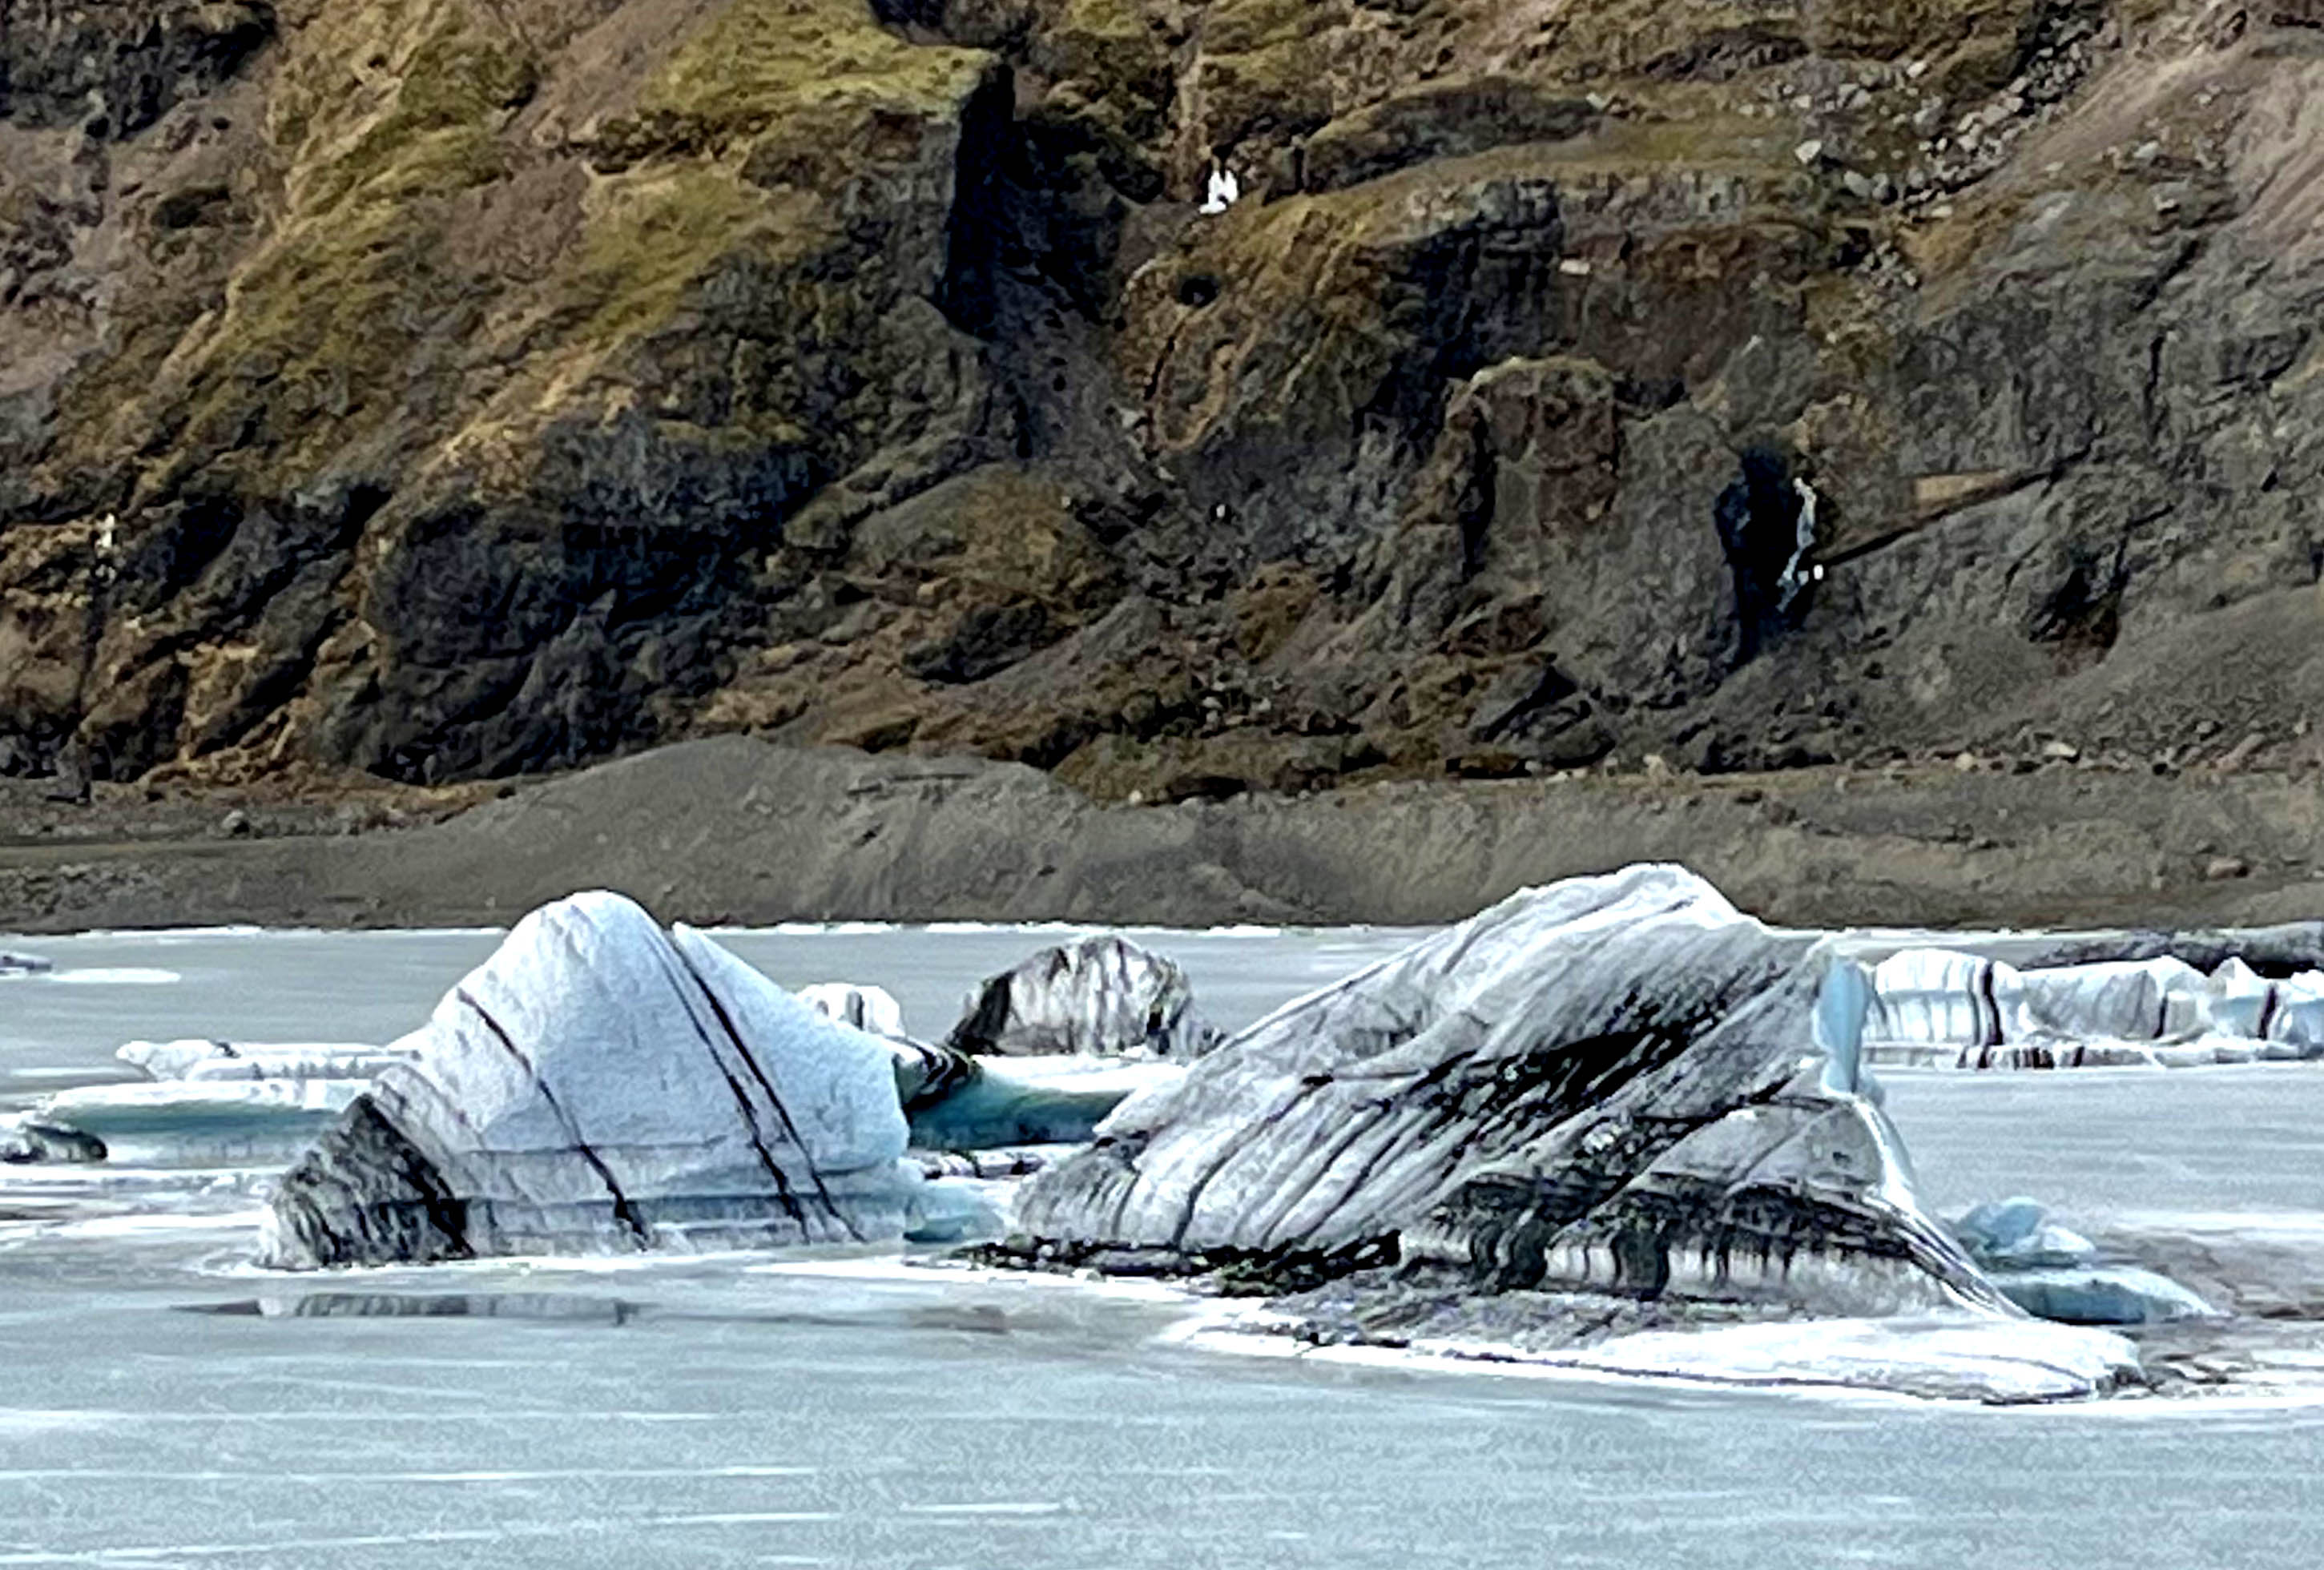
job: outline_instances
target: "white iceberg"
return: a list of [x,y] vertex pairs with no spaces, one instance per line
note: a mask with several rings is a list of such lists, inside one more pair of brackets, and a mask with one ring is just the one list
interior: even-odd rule
[[881,987],[839,983],[820,983],[802,987],[797,994],[800,1001],[825,1016],[880,1037],[901,1039],[907,1036],[901,1004],[889,993]]
[[36,1113],[43,1123],[98,1140],[115,1159],[130,1157],[152,1164],[211,1165],[227,1161],[286,1160],[325,1130],[365,1088],[361,1081],[280,1079],[258,1081],[172,1081],[88,1085],[53,1093],[41,1101]]
[[616,895],[590,892],[549,905],[521,920],[494,955],[449,993],[410,1046],[411,1061],[390,1066],[281,1183],[261,1252],[269,1263],[295,1267],[532,1253],[706,1249],[900,1238],[923,1178],[904,1158],[908,1132],[891,1045],[821,1015],[689,928],[664,931],[641,909]]
[[54,969],[51,962],[40,956],[14,952],[0,951],[0,978],[49,974]]

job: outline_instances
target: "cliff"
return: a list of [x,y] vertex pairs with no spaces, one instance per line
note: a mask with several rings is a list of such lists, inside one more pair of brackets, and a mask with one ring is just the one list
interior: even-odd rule
[[[1677,771],[2047,753],[2126,770],[2311,760],[2306,718],[2324,699],[2319,298],[2324,291],[2324,12],[2301,0],[2247,5],[2107,0],[0,0],[0,770],[35,771],[84,745],[101,774],[235,779],[313,762],[429,782],[535,771],[716,731],[1027,762],[1099,796],[1204,797],[1376,776],[1511,775],[1657,756]],[[1198,211],[1215,159],[1242,191],[1224,213]]]

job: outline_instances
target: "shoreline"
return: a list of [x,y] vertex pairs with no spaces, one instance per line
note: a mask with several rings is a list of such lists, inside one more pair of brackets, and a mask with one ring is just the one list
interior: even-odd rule
[[2269,772],[2143,776],[2061,765],[2031,771],[1825,768],[1757,776],[1605,775],[1486,782],[1391,782],[1325,794],[1133,807],[1102,804],[1019,764],[775,746],[738,735],[679,744],[541,781],[437,791],[247,792],[107,790],[92,807],[40,804],[22,780],[0,806],[0,930],[24,935],[243,925],[343,929],[504,926],[535,905],[586,886],[627,892],[663,919],[706,926],[843,921],[1068,923],[1202,928],[1242,925],[1424,926],[1462,918],[1517,888],[1641,861],[1680,861],[1769,921],[1812,926],[2123,927],[2268,924],[2324,914],[2324,781]]

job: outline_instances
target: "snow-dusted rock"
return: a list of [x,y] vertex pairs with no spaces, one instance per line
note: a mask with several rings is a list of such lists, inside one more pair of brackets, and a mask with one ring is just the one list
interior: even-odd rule
[[1188,978],[1174,961],[1116,937],[1103,935],[1043,950],[1004,974],[991,978],[969,999],[965,1013],[949,1037],[949,1045],[963,1052],[984,1055],[1148,1056],[1190,1059],[1211,1050],[1222,1038],[1195,1011]]
[[2008,1312],[1959,1245],[1915,1204],[1894,1132],[1851,1067],[1870,989],[1853,974],[1824,1000],[1829,953],[1820,935],[1774,931],[1739,914],[1706,882],[1676,867],[1647,866],[1527,891],[1259,1022],[1168,1085],[1131,1097],[1101,1129],[1094,1145],[1033,1178],[1017,1211],[1022,1245],[1053,1258],[1256,1264],[1333,1272],[1386,1259],[1451,1273],[1480,1288],[1595,1288],[1656,1298],[1743,1300],[1846,1315],[1940,1307]]
[[692,930],[663,931],[642,910],[615,895],[591,892],[558,901],[525,918],[492,957],[453,989],[409,1046],[412,1060],[390,1067],[285,1178],[274,1199],[263,1256],[283,1267],[418,1261],[482,1255],[752,1246],[895,1238],[906,1232],[921,1174],[903,1158],[907,1131],[892,1045],[821,1015]]
[[53,969],[52,963],[38,956],[0,950],[0,978],[46,974]]
[[369,1080],[392,1063],[409,1059],[413,1050],[401,1044],[387,1046],[344,1043],[242,1043],[191,1039],[161,1042],[131,1041],[116,1048],[115,1057],[157,1081]]
[[882,1038],[903,1039],[907,1032],[901,1008],[895,997],[881,987],[841,983],[820,983],[803,987],[796,993],[799,1000],[826,1017]]

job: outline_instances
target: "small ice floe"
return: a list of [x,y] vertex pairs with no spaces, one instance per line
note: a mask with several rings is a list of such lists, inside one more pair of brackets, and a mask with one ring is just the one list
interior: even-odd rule
[[190,1039],[167,1041],[131,1041],[116,1048],[115,1057],[156,1081],[370,1080],[392,1064],[409,1060],[412,1054],[407,1047],[347,1043],[237,1043],[211,1039]]
[[52,963],[43,957],[28,954],[0,950],[0,979],[49,974],[53,971]]
[[2324,973],[2309,972],[2269,981],[2236,957],[2224,961],[2209,975],[2174,956],[2020,970],[1994,958],[1936,947],[1911,947],[1891,954],[1873,967],[1874,1002],[1866,1029],[1868,1055],[1877,1064],[1975,1069],[2188,1066],[2324,1057]]
[[1214,1048],[1223,1037],[1195,1011],[1191,984],[1176,962],[1116,936],[1095,936],[1041,951],[1008,972],[988,979],[971,998],[946,1043],[955,1051],[978,1055],[1197,1057]]
[[1205,216],[1216,216],[1224,213],[1240,199],[1241,189],[1238,176],[1221,161],[1214,160],[1208,178],[1206,198],[1200,210]]
[[33,1114],[46,1126],[91,1137],[117,1159],[127,1154],[154,1164],[201,1166],[262,1159],[285,1159],[322,1131],[365,1088],[363,1081],[316,1080],[203,1081],[187,1080],[86,1085],[57,1092],[42,1099]]
[[2018,1307],[2040,1319],[2082,1325],[2129,1325],[2218,1316],[2218,1311],[2190,1289],[2145,1269],[2101,1261],[2097,1246],[2076,1232],[2051,1221],[2045,1208],[2031,1198],[2016,1197],[1976,1205],[1952,1224],[1956,1236],[2001,1293]]
[[1536,1378],[1641,1379],[1827,1395],[1865,1393],[2013,1406],[2086,1399],[2138,1384],[2143,1377],[2135,1349],[2117,1334],[2044,1321],[1964,1315],[1783,1319],[1634,1332],[1577,1346],[1529,1351],[1502,1340],[1419,1335],[1392,1345],[1313,1341],[1293,1334],[1297,1321],[1269,1311],[1230,1310],[1198,1316],[1165,1335],[1167,1340],[1203,1350],[1318,1362]]
[[902,1039],[907,1035],[901,1006],[892,995],[881,987],[842,983],[819,983],[802,987],[797,993],[799,1000],[828,1018],[884,1038]]

